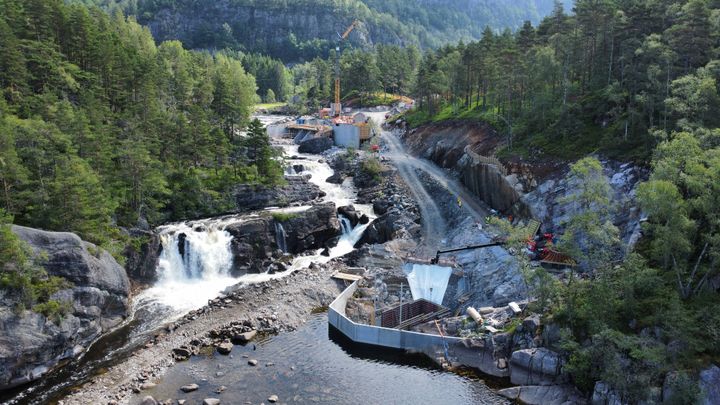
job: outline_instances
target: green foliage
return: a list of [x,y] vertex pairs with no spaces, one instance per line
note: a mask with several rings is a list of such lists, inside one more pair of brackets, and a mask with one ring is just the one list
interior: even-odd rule
[[0,207],[0,286],[14,303],[16,312],[21,313],[28,308],[42,314],[58,323],[63,315],[72,310],[68,303],[51,299],[52,295],[61,290],[71,288],[72,284],[63,278],[47,275],[45,271],[34,263],[37,258],[32,258],[30,248],[11,231],[12,217],[7,214]]
[[[274,151],[265,148],[257,161],[247,156],[240,133],[248,125],[251,109],[257,100],[255,79],[243,67],[242,55],[187,51],[178,40],[156,44],[148,29],[117,12],[110,16],[99,9],[56,1],[36,1],[30,6],[16,0],[4,0],[0,24],[0,44],[4,55],[0,64],[0,204],[20,224],[58,231],[72,231],[119,256],[125,241],[117,226],[129,227],[148,220],[149,224],[228,211],[232,206],[232,184],[245,181],[273,184],[282,180]],[[267,66],[283,68],[277,72],[285,80],[272,88],[278,97],[284,97],[288,80],[283,66],[274,61]],[[87,2],[103,6],[137,8],[137,2]]]
[[297,217],[298,215],[294,213],[277,212],[273,212],[275,213],[272,213],[272,217],[275,222],[286,222]]
[[361,164],[361,168],[362,172],[372,177],[376,181],[381,181],[381,174],[383,170],[382,164],[374,157],[363,160]]
[[[544,154],[574,159],[595,151],[625,159],[648,160],[656,140],[651,134],[656,130],[716,128],[720,117],[720,98],[718,94],[718,41],[712,30],[718,28],[717,17],[720,9],[717,3],[702,0],[653,2],[629,1],[625,2],[580,0],[575,2],[574,15],[568,15],[559,6],[536,27],[526,23],[518,32],[485,30],[480,40],[440,48],[425,55],[419,66],[414,94],[419,102],[419,110],[408,115],[411,126],[433,121],[464,118],[491,122],[508,141],[506,153],[536,158]],[[667,19],[667,10],[673,10],[673,19]]]

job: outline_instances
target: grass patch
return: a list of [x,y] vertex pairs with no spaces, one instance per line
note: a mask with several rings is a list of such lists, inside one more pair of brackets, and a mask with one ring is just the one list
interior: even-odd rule
[[267,103],[257,104],[253,107],[255,111],[262,109],[269,110],[275,109],[282,108],[287,106],[287,103],[283,102],[278,102],[274,103]]
[[368,107],[385,106],[394,104],[400,102],[410,103],[413,100],[407,97],[395,94],[387,93],[380,91],[361,96],[356,91],[349,94],[343,99],[343,103],[353,105],[359,107]]
[[295,213],[276,212],[271,214],[274,221],[279,222],[285,222],[293,219],[299,216]]

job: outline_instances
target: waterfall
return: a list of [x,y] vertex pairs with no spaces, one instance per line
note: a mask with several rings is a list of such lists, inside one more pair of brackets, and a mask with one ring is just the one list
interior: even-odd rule
[[207,279],[215,277],[228,275],[233,263],[233,256],[230,248],[232,237],[229,233],[216,227],[191,229],[187,224],[179,224],[165,227],[160,235],[162,250],[159,260],[159,281],[184,281],[194,279]]
[[276,243],[281,250],[285,253],[289,252],[288,251],[286,238],[287,236],[283,226],[280,222],[275,221],[274,223],[275,231],[275,235]]
[[231,249],[232,235],[223,229],[225,225],[219,221],[206,221],[202,225],[186,223],[167,225],[158,229],[162,248],[157,269],[158,280],[153,287],[142,292],[136,299],[138,307],[144,307],[151,311],[172,311],[166,317],[170,318],[200,307],[216,296],[225,288],[237,282],[230,274],[233,264],[233,255]]
[[360,239],[363,233],[369,224],[359,224],[353,227],[349,219],[341,215],[338,215],[342,230],[342,235],[336,246],[330,250],[330,257],[337,257],[348,253],[354,250],[354,246]]
[[339,220],[340,220],[342,231],[343,236],[348,235],[351,233],[353,228],[351,223],[350,220],[342,215],[338,215]]

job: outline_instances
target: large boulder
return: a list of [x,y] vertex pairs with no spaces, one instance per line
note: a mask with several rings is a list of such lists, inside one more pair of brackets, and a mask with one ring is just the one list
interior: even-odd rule
[[274,228],[272,224],[272,218],[268,217],[252,218],[228,225],[225,230],[232,235],[231,249],[234,257],[232,273],[237,276],[250,272],[257,273],[264,271],[266,262],[271,258],[272,252],[278,249]]
[[700,404],[705,405],[720,404],[720,368],[714,365],[700,372],[699,379],[699,383],[701,394],[701,400]]
[[336,211],[335,204],[330,202],[314,206],[305,211],[293,216],[281,222],[286,235],[286,243],[288,252],[295,254],[303,252],[307,250],[328,247],[328,242],[332,240],[342,233],[341,228]]
[[11,303],[0,295],[0,367],[0,390],[35,380],[64,360],[81,354],[89,344],[105,332],[119,324],[128,314],[129,306],[130,284],[125,271],[109,253],[88,242],[83,241],[75,234],[63,232],[50,232],[13,225],[12,231],[31,247],[37,261],[49,275],[61,277],[73,283],[73,287],[58,292],[51,298],[69,303],[71,308],[69,313],[56,323],[42,315],[28,311],[18,313],[11,308]]
[[338,214],[343,216],[349,220],[353,228],[359,224],[365,224],[369,222],[369,218],[365,215],[355,209],[354,205],[350,205],[346,206],[338,207]]
[[518,350],[512,353],[510,361],[510,371],[511,383],[519,385],[553,385],[565,382],[565,376],[562,372],[563,361],[558,354],[550,350],[543,348],[534,348],[532,349]]
[[295,176],[285,176],[286,184],[278,186],[250,185],[238,185],[235,190],[236,211],[241,212],[257,210],[272,206],[284,207],[294,203],[311,201],[325,195],[318,186],[309,181],[311,175],[299,175]]
[[356,245],[358,247],[367,244],[381,244],[397,238],[415,225],[416,225],[409,216],[404,214],[398,210],[391,210],[382,215],[371,222]]
[[160,237],[156,232],[138,229],[130,229],[130,236],[134,238],[140,243],[127,245],[124,253],[126,260],[125,266],[126,272],[130,279],[144,283],[151,283],[157,280],[157,269],[161,247]]
[[574,404],[584,404],[587,402],[580,392],[575,388],[569,385],[550,385],[548,386],[518,386],[499,390],[498,394],[519,403],[530,405],[551,405]]
[[594,387],[590,402],[593,405],[626,405],[626,402],[622,401],[621,397],[609,384],[602,381],[597,381]]
[[333,147],[333,140],[328,137],[323,136],[305,140],[300,143],[298,150],[299,153],[319,154]]

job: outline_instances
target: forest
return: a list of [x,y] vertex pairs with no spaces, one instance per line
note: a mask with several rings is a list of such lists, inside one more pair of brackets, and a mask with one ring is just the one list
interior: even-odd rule
[[156,44],[148,29],[119,13],[110,16],[100,9],[47,0],[2,0],[0,24],[0,89],[0,183],[2,187],[1,208],[19,224],[53,230],[76,231],[82,238],[118,251],[124,238],[118,227],[146,226],[171,220],[225,212],[235,206],[231,190],[236,183],[276,183],[282,181],[282,170],[263,131],[250,131],[249,136],[241,136],[257,98],[255,78],[244,69],[242,61],[228,54],[187,51],[177,40]]
[[[526,20],[537,22],[552,9],[553,0],[518,0],[510,2],[502,0],[446,0],[422,1],[390,0],[386,1],[364,0],[226,0],[207,3],[183,0],[75,0],[90,4],[96,4],[109,9],[122,9],[126,14],[137,16],[139,22],[150,27],[158,40],[179,39],[191,49],[216,49],[229,48],[248,53],[261,53],[290,63],[309,61],[317,57],[327,57],[335,42],[337,32],[342,32],[354,19],[362,22],[360,34],[349,37],[354,46],[369,50],[375,44],[413,45],[423,48],[437,47],[449,42],[478,39],[486,25],[499,29],[506,27],[517,28]],[[564,0],[569,9],[571,1]]]
[[[543,269],[527,270],[526,279],[536,299],[536,308],[562,327],[562,350],[569,355],[568,367],[575,385],[590,394],[596,381],[605,381],[629,404],[653,399],[649,386],[657,386],[669,371],[676,390],[671,403],[696,403],[699,394],[691,376],[708,362],[720,360],[720,304],[717,293],[720,261],[720,26],[720,2],[709,0],[649,0],[645,1],[577,0],[570,15],[560,5],[536,27],[528,22],[515,32],[486,30],[480,40],[448,46],[423,54],[412,93],[420,106],[404,117],[411,126],[454,119],[490,122],[507,141],[498,156],[536,162],[555,160],[574,162],[570,170],[578,180],[578,194],[570,201],[580,207],[582,214],[569,219],[559,247],[584,264],[582,273],[562,283]],[[651,169],[650,178],[639,187],[636,198],[647,217],[643,224],[643,237],[631,253],[618,239],[617,229],[610,221],[612,209],[610,189],[597,156],[635,162]]]
[[[535,299],[535,308],[559,326],[572,382],[588,394],[596,381],[606,381],[629,403],[650,399],[647,387],[662,385],[661,379],[672,371],[678,403],[692,403],[698,396],[694,373],[712,361],[720,361],[720,303],[718,299],[720,252],[720,0],[576,0],[571,12],[558,1],[548,17],[499,31],[483,23],[483,31],[459,32],[467,17],[458,11],[433,14],[424,9],[408,10],[402,1],[340,2],[368,14],[368,25],[388,26],[410,38],[406,43],[380,43],[370,48],[349,43],[340,56],[344,100],[363,105],[383,104],[385,93],[413,96],[418,107],[399,118],[414,127],[433,122],[463,120],[489,123],[507,141],[497,157],[535,162],[556,161],[567,163],[580,182],[574,202],[586,213],[570,219],[560,247],[585,264],[583,272],[562,283],[543,269],[526,269],[526,279]],[[118,255],[129,241],[124,229],[225,212],[233,208],[232,188],[239,183],[279,184],[283,169],[258,122],[250,122],[251,109],[259,101],[284,101],[297,112],[313,111],[331,100],[335,54],[330,39],[277,38],[272,48],[262,41],[247,45],[237,30],[192,32],[188,45],[172,38],[158,44],[149,30],[123,11],[149,22],[164,8],[175,10],[196,2],[152,1],[120,1],[0,0],[0,187],[0,222],[76,233]],[[651,174],[637,191],[637,200],[644,213],[643,237],[631,253],[621,244],[609,214],[614,210],[597,156],[645,166]],[[26,256],[7,229],[0,226],[0,262],[26,263]],[[59,287],[27,282],[38,298]],[[408,12],[411,24],[400,26],[396,16]],[[267,1],[265,7],[285,7],[290,1]],[[288,60],[277,52],[289,48]],[[5,285],[24,280],[0,280]]]

